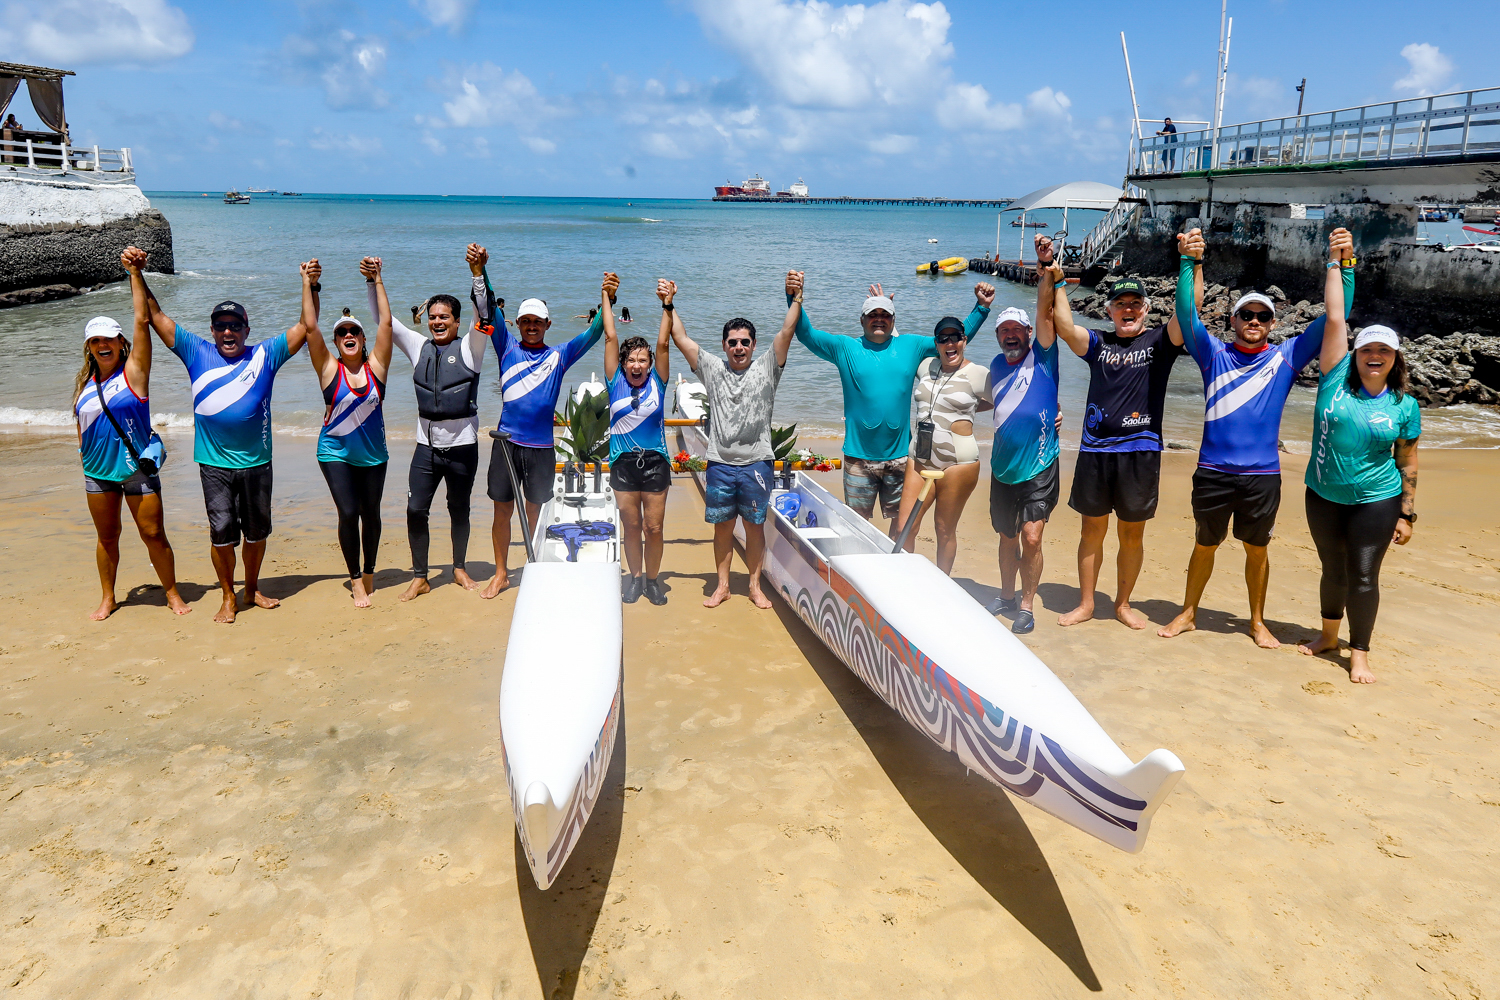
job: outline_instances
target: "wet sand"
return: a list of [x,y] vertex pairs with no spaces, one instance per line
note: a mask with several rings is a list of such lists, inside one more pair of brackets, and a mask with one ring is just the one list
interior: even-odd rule
[[[1104,619],[1061,630],[1054,619],[1076,603],[1076,516],[1062,508],[1049,527],[1037,630],[1027,639],[1134,760],[1163,745],[1188,765],[1141,855],[1125,855],[992,788],[902,724],[784,607],[755,612],[736,558],[733,601],[712,613],[700,607],[713,567],[701,499],[688,479],[675,480],[667,520],[669,605],[625,607],[625,717],[604,799],[556,887],[538,893],[518,853],[500,756],[496,698],[514,590],[489,603],[438,575],[432,595],[398,605],[404,570],[382,568],[373,610],[352,608],[333,532],[335,515],[305,439],[279,439],[276,521],[263,588],[284,605],[219,626],[196,470],[181,439],[166,473],[168,526],[192,615],[173,618],[128,522],[118,592],[126,605],[104,624],[86,619],[98,601],[91,527],[71,446],[59,436],[15,435],[1,443],[0,539],[8,572],[0,586],[0,982],[18,997],[940,997],[1006,994],[1024,997],[1487,997],[1500,979],[1497,917],[1500,533],[1494,498],[1500,452],[1424,452],[1416,539],[1387,557],[1371,687],[1350,685],[1340,660],[1300,656],[1290,644],[1315,633],[1317,566],[1301,511],[1301,457],[1290,456],[1267,615],[1284,648],[1262,652],[1245,635],[1241,550],[1226,543],[1196,633],[1166,641]],[[1192,541],[1188,493],[1194,455],[1169,451],[1136,605],[1158,624],[1175,614]],[[983,484],[968,506],[956,574],[986,597],[997,580]],[[388,481],[383,564],[406,566],[403,450]],[[480,480],[469,569],[489,574],[489,511]],[[433,517],[434,562],[448,549],[441,501]],[[1113,586],[1113,543],[1100,590]]]

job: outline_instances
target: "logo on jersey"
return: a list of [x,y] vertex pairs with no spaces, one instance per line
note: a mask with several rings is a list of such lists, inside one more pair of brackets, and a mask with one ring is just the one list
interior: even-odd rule
[[1122,418],[1120,422],[1123,427],[1133,427],[1148,426],[1152,418],[1148,415],[1143,415],[1138,412],[1133,412],[1130,416]]
[[[503,402],[510,403],[523,397],[539,386],[548,381],[560,363],[560,354],[555,350],[548,350],[539,362],[523,361],[514,365],[503,373],[502,380],[504,387],[502,395]],[[512,382],[508,381],[523,371],[528,373]]]

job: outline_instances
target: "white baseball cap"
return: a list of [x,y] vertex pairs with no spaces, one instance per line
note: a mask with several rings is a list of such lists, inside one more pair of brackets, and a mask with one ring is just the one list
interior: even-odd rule
[[526,316],[535,316],[544,320],[549,320],[550,316],[546,302],[538,298],[527,298],[521,304],[516,315],[517,319]]
[[1009,321],[1015,321],[1026,327],[1031,328],[1029,316],[1025,310],[1017,307],[1008,307],[999,313],[995,321],[994,327],[998,331],[1003,323]]
[[861,316],[869,315],[872,311],[883,310],[894,317],[895,311],[893,300],[890,296],[879,295],[881,296],[869,296],[863,303]]
[[111,317],[105,316],[97,316],[87,322],[84,332],[84,338],[86,342],[94,337],[105,338],[123,337],[123,332],[119,323]]
[[1252,291],[1241,296],[1235,303],[1231,310],[1232,315],[1248,304],[1255,303],[1263,304],[1275,314],[1276,310],[1275,304],[1269,297],[1262,293]]
[[1373,343],[1383,344],[1397,351],[1402,350],[1398,334],[1390,328],[1382,325],[1373,325],[1364,328],[1356,337],[1354,341],[1353,350],[1357,351],[1364,346]]

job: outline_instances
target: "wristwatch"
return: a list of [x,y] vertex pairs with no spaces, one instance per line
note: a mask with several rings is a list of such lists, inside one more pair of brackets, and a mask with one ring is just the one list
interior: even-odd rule
[[1403,513],[1399,514],[1397,518],[1406,520],[1409,524],[1414,525],[1419,517],[1415,512],[1409,513],[1411,514]]
[[674,305],[671,303],[663,303],[662,305],[663,311],[670,312],[674,310]]
[[322,289],[320,281],[312,282],[309,287],[312,292],[316,293],[320,293]]

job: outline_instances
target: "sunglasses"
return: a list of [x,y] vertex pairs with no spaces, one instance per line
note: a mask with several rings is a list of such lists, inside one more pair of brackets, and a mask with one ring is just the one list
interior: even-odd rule
[[642,387],[631,386],[631,407],[633,411],[638,410],[640,402]]
[[1257,320],[1264,324],[1269,324],[1274,318],[1274,312],[1267,310],[1252,310],[1248,308],[1241,308],[1236,314],[1243,322],[1249,322],[1253,320]]
[[726,338],[725,341],[726,346],[732,348],[738,346],[751,347],[755,341],[749,338],[740,339],[736,338]]
[[964,339],[963,334],[954,333],[946,333],[936,335],[935,340],[937,344],[961,343]]
[[234,320],[214,320],[211,325],[213,332],[229,332],[237,334],[243,332],[247,329],[247,325],[241,320],[236,319]]

